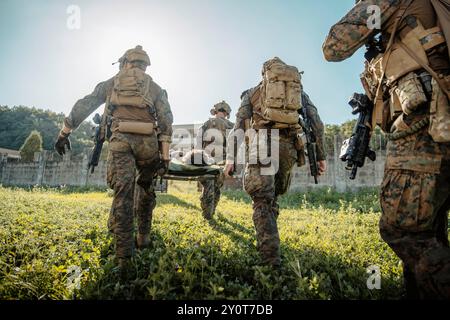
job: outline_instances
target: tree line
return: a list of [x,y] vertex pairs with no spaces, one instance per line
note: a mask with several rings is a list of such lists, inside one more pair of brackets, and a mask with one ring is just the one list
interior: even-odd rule
[[[24,149],[27,138],[35,137],[30,141],[32,147],[26,147],[27,154],[23,160],[32,161],[34,151],[47,150],[53,150],[53,146],[56,138],[61,127],[65,116],[63,113],[56,113],[49,110],[45,110],[23,106],[16,106],[12,107],[4,106],[0,106],[0,147],[15,150]],[[88,148],[93,148],[93,142],[92,137],[93,133],[92,129],[95,124],[85,121],[80,126],[71,136],[72,150],[72,154],[76,156],[82,153]],[[325,148],[328,154],[333,154],[334,148],[335,136],[338,135],[345,139],[351,136],[356,120],[351,120],[339,125],[325,125]],[[375,133],[380,135],[380,130],[376,130]],[[40,144],[38,139],[42,139]],[[39,133],[40,138],[36,137]]]
[[[42,142],[42,150],[53,150],[54,142],[62,126],[65,115],[62,113],[56,113],[49,110],[45,110],[23,106],[16,106],[12,107],[4,106],[0,106],[0,147],[9,149],[18,150],[25,147],[25,142],[28,137],[37,149],[39,144],[36,139],[36,134],[38,133]],[[82,153],[85,149],[93,147],[92,134],[93,123],[85,121],[80,126],[71,136],[72,149],[74,156]]]

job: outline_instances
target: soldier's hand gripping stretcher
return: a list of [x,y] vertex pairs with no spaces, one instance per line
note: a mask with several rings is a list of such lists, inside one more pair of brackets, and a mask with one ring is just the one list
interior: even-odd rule
[[224,169],[224,174],[226,178],[231,178],[235,170],[235,167],[233,163],[227,163]]
[[158,167],[157,174],[158,176],[162,177],[167,174],[168,170],[169,170],[170,158],[170,143],[166,142],[159,142],[160,158],[159,169]]
[[[222,174],[222,167],[215,165],[206,158],[202,158],[202,155],[207,156],[202,150],[195,150],[188,153],[184,156],[172,156],[171,161],[162,161],[167,168],[163,175],[163,179],[174,180],[191,181],[201,179],[213,179],[221,174]],[[161,168],[161,172],[157,174],[163,173]],[[174,152],[171,154],[178,153],[178,152]]]

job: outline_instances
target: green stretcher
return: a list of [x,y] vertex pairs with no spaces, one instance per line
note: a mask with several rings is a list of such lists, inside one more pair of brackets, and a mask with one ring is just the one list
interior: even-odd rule
[[222,170],[220,166],[215,165],[209,166],[200,166],[184,164],[185,163],[175,159],[170,162],[168,171],[166,175],[164,175],[164,179],[170,180],[189,181],[198,181],[199,177],[205,180],[214,180],[219,175],[220,175]]

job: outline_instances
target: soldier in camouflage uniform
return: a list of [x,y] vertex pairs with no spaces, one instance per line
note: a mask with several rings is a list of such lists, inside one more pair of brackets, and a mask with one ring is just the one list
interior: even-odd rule
[[[407,298],[450,298],[450,251],[448,237],[448,213],[450,206],[450,144],[438,138],[433,129],[430,110],[439,103],[446,111],[450,106],[444,92],[448,95],[450,66],[447,44],[438,26],[437,13],[430,0],[366,0],[360,2],[339,22],[333,26],[323,46],[324,55],[328,61],[342,61],[349,57],[377,34],[381,33],[380,47],[374,55],[366,55],[367,63],[363,79],[377,73],[377,61],[381,61],[385,74],[381,76],[379,72],[374,85],[370,85],[370,81],[363,81],[367,94],[374,102],[374,120],[388,135],[387,158],[384,178],[381,188],[382,216],[380,222],[380,231],[382,237],[403,262],[404,279]],[[367,26],[368,5],[378,5],[381,13],[381,30],[373,30]],[[438,134],[448,136],[448,128]],[[447,88],[440,83],[447,81]],[[416,58],[421,55],[422,62]],[[416,49],[407,48],[416,45]]]
[[[168,165],[169,157],[167,153],[171,140],[173,119],[166,92],[157,85],[145,72],[150,63],[147,53],[139,45],[135,48],[128,50],[120,60],[120,71],[118,75],[97,85],[93,93],[76,102],[69,115],[65,119],[64,124],[54,148],[63,155],[67,146],[70,150],[69,134],[74,130],[94,111],[101,105],[105,103],[104,123],[108,124],[108,129],[104,128],[104,132],[110,131],[107,176],[108,186],[114,190],[114,196],[108,226],[115,238],[116,250],[116,258],[120,266],[125,267],[134,251],[136,241],[138,248],[144,248],[149,245],[152,213],[156,203],[152,180],[157,170]],[[134,105],[133,101],[126,102],[126,98],[120,96],[120,90],[129,90],[133,95],[133,85],[139,93],[134,98],[145,102]],[[126,75],[125,79],[128,89],[122,89],[121,75]],[[134,228],[134,217],[137,217],[137,236],[133,238]],[[123,105],[114,100],[124,99]],[[140,75],[136,79],[133,75]],[[119,97],[115,99],[114,94]]]
[[[279,160],[278,173],[266,175],[260,173],[265,165],[259,162],[255,164],[247,163],[244,175],[244,189],[251,196],[253,204],[253,220],[256,232],[257,248],[264,264],[277,268],[281,265],[280,246],[280,241],[277,224],[277,219],[279,215],[278,197],[286,193],[290,187],[292,169],[297,162],[304,164],[304,159],[299,159],[298,146],[298,128],[279,129]],[[236,124],[228,139],[227,156],[227,162],[224,172],[226,177],[230,177],[235,167],[235,159],[233,150],[237,147],[230,143],[233,133],[239,130],[253,129],[257,131],[261,129],[273,130],[273,124],[269,123],[263,126],[256,125],[260,116],[252,100],[260,92],[262,83],[256,87],[245,91],[241,97],[242,102],[236,116]],[[309,98],[307,94],[302,91],[303,106],[311,119],[312,129],[317,141],[317,157],[320,174],[324,173],[326,169],[326,158],[323,141],[324,133],[324,127],[316,108]],[[267,65],[279,58],[275,58],[264,63]],[[251,123],[250,128],[247,124]]]
[[[224,101],[214,105],[210,112],[214,117],[205,122],[199,129],[197,136],[196,149],[201,150],[207,150],[211,148],[210,155],[214,160],[215,164],[224,166],[226,153],[226,141],[227,135],[234,125],[233,123],[228,120],[231,113],[231,107]],[[220,199],[221,191],[224,181],[224,177],[222,173],[214,180],[198,179],[202,186],[202,194],[200,199],[201,203],[202,211],[204,218],[208,220],[211,220]],[[216,154],[217,150],[222,151]]]

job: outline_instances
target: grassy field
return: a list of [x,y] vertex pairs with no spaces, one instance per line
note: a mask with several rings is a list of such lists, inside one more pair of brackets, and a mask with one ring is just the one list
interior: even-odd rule
[[[155,211],[152,233],[152,248],[139,252],[133,260],[129,282],[120,282],[118,271],[113,262],[113,245],[111,236],[107,232],[106,223],[112,198],[110,192],[40,189],[31,190],[0,188],[0,299],[398,299],[401,293],[401,265],[393,253],[381,240],[378,233],[379,206],[376,191],[370,190],[354,194],[339,195],[327,189],[305,194],[289,194],[281,199],[282,212],[278,221],[281,238],[283,266],[277,273],[260,265],[256,250],[250,199],[243,192],[225,192],[213,223],[204,222],[200,213],[199,195],[192,184],[171,185],[169,194],[158,195],[158,205]],[[366,270],[371,264],[381,268],[381,290],[368,290],[366,283],[368,276]]]

